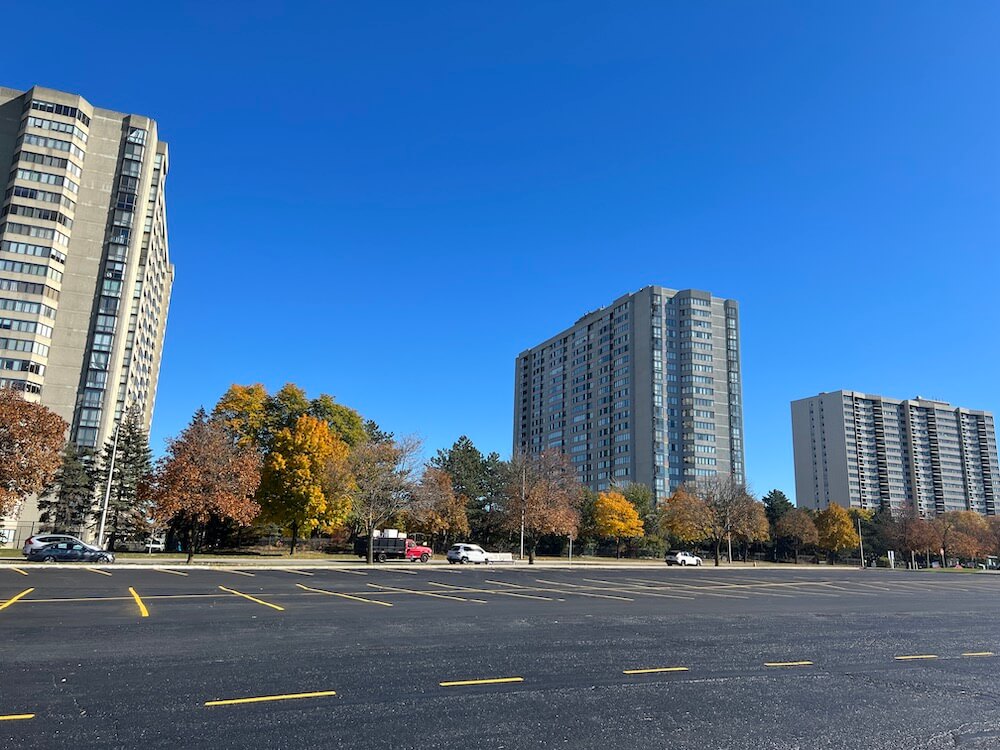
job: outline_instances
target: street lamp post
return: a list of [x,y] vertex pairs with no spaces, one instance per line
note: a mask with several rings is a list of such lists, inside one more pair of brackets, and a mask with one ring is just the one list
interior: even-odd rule
[[526,494],[526,467],[522,466],[522,492],[520,538],[520,552],[519,559],[523,561],[524,555],[525,512]]
[[115,465],[120,425],[120,421],[116,426],[109,469],[103,506],[99,528],[98,539],[98,547],[104,550],[104,535],[109,504],[113,474]]

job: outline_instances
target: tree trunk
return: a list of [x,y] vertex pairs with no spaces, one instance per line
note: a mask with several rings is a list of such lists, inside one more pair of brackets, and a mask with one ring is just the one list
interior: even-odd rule
[[621,548],[620,539],[616,537],[616,559],[621,559]]
[[185,545],[187,549],[187,557],[186,564],[190,564],[193,560],[195,552],[194,545],[194,534],[193,529],[189,527],[185,533]]
[[374,542],[373,529],[369,529],[368,532],[366,561],[368,565],[374,565]]
[[720,564],[721,548],[722,539],[720,537],[716,542],[714,553],[714,564],[717,568]]
[[529,565],[533,565],[535,561],[536,544],[533,540],[529,545],[528,554],[529,552]]
[[298,535],[298,523],[294,521],[291,525],[291,532],[292,532],[290,548],[290,556],[294,556],[295,551],[297,543]]
[[794,552],[795,564],[798,565],[799,563],[799,546],[795,544],[794,548]]

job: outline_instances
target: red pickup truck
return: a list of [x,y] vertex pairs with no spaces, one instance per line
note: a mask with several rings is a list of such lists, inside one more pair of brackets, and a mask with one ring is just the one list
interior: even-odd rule
[[[410,561],[426,562],[432,557],[433,553],[430,547],[421,545],[412,539],[403,537],[389,537],[382,535],[375,537],[373,547],[374,559],[379,562],[384,562],[390,559],[404,559]],[[367,557],[367,537],[358,540],[355,551],[358,556],[363,558]]]

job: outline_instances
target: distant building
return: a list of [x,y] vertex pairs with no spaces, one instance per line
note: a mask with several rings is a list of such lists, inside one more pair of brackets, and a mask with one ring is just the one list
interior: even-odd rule
[[888,508],[897,513],[912,507],[923,517],[931,517],[947,511],[970,510],[987,515],[996,515],[996,486],[1000,477],[993,414],[923,398],[900,400],[850,391],[835,391],[795,401],[791,403],[797,505],[821,510],[833,502],[846,507],[868,509]]
[[554,448],[569,456],[584,484],[598,491],[629,483],[647,484],[661,501],[679,484],[723,473],[745,482],[738,303],[703,291],[669,289],[651,285],[583,316],[571,327],[517,356],[515,364],[514,423],[513,451],[528,454]]
[[[152,416],[174,269],[169,260],[164,186],[168,168],[168,146],[158,138],[156,122],[147,117],[96,108],[80,96],[38,87],[25,92],[0,87],[0,165],[10,165],[0,213],[0,385],[17,389],[56,412],[70,423],[69,439],[83,446],[98,448],[111,436],[125,408],[137,407],[148,430]],[[0,519],[0,542],[15,543],[13,530],[23,537],[37,523],[37,510],[30,500],[21,511],[20,521]]]

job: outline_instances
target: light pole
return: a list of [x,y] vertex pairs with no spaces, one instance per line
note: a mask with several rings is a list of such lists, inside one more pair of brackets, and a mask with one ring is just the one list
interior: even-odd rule
[[106,488],[98,535],[98,547],[104,550],[104,534],[109,504],[113,474],[115,464],[120,425],[120,421],[116,426]]
[[526,467],[522,465],[522,491],[520,538],[520,552],[519,559],[523,561],[524,555],[525,512],[526,494]]
[[857,520],[861,559],[861,568],[864,569],[865,567],[865,563],[863,545],[863,538],[861,532],[861,520],[860,515]]

